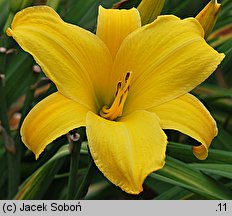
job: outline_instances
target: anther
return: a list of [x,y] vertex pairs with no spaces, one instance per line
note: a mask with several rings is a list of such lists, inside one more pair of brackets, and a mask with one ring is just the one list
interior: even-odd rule
[[131,76],[132,72],[127,72],[123,80],[118,82],[116,87],[116,91],[115,95],[114,100],[111,106],[109,107],[105,105],[101,110],[100,112],[100,116],[102,116],[102,117],[110,120],[114,120],[122,115],[123,109],[128,93],[131,80]]
[[122,82],[120,80],[117,85],[116,90],[115,97],[116,97],[118,93],[122,86]]
[[132,72],[127,72],[125,78],[125,84],[127,82],[130,77],[130,76]]

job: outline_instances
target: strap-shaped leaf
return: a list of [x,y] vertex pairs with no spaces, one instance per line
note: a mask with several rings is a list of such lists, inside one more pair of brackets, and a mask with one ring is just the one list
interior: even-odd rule
[[16,193],[15,199],[25,200],[26,199],[41,199],[46,192],[52,181],[55,175],[59,170],[62,164],[63,164],[63,160],[62,160],[65,156],[69,155],[69,150],[68,145],[64,145],[66,146],[62,146],[56,154],[42,166],[37,170],[29,177],[28,177],[24,183],[20,188],[20,189],[17,194]]
[[[183,161],[188,162],[200,162],[194,156],[192,152],[192,146],[178,143],[171,142],[167,145],[168,149],[167,147],[168,156],[169,155]],[[215,149],[209,149],[209,154],[206,160],[201,162],[206,163],[217,163],[232,164],[232,160],[231,153],[230,151],[226,151]]]
[[162,193],[154,198],[156,200],[182,200],[191,199],[191,197],[195,194],[183,188],[176,186],[174,187],[173,187],[165,192]]
[[202,171],[206,173],[213,174],[224,177],[231,179],[232,179],[232,164],[220,164],[210,163],[206,163],[202,164],[198,163],[199,164],[191,164],[191,168],[192,167],[198,170]]
[[196,169],[193,168],[180,161],[170,157],[167,157],[166,166],[165,164],[164,168],[156,172],[151,174],[150,177],[169,183],[178,186],[182,187],[202,196],[208,199],[232,199],[232,192],[231,192],[222,184],[202,173]]

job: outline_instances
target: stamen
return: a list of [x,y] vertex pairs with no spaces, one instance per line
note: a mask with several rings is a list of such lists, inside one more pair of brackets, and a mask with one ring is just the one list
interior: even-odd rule
[[116,97],[119,91],[122,86],[122,82],[120,80],[117,85],[116,90],[115,97]]
[[127,72],[126,74],[123,82],[121,81],[118,82],[116,87],[116,91],[114,100],[110,108],[109,107],[105,105],[100,112],[100,116],[102,116],[102,117],[110,120],[114,120],[118,117],[122,115],[124,105],[128,94],[130,82],[131,82],[131,73],[133,72]]

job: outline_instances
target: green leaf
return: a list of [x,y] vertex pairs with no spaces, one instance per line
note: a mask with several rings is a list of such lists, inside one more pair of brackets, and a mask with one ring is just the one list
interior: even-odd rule
[[196,158],[195,157],[192,152],[192,146],[184,144],[169,142],[167,150],[167,154],[171,156],[179,159],[186,162],[191,162],[210,163],[221,163],[232,164],[232,154],[231,152],[215,149],[209,149],[209,154],[206,160],[202,161],[200,161]]
[[168,190],[163,193],[162,193],[154,198],[154,200],[182,200],[191,199],[191,198],[194,194],[191,192],[187,190],[180,187],[175,186]]
[[182,162],[170,157],[167,157],[166,164],[163,169],[151,174],[150,177],[153,178],[158,179],[162,181],[167,182],[174,185],[182,187],[202,196],[208,199],[232,199],[232,192],[231,192],[222,184],[211,178],[206,175],[203,174],[197,170],[192,167],[189,166]]
[[[224,149],[222,150],[226,150],[232,152],[232,143],[231,144],[232,138],[232,136],[225,130],[221,127],[219,127],[218,134],[214,141],[215,145],[214,143],[215,148],[218,144],[219,145]],[[231,152],[231,157],[232,155],[232,154]]]
[[204,164],[190,164],[191,167],[195,167],[194,168],[207,173],[214,174],[220,176],[226,177],[227,178],[232,179],[232,164],[216,164],[214,163],[210,164],[206,163]]
[[2,176],[1,175],[0,182],[0,197],[4,195],[1,193],[3,193],[2,189],[6,183],[7,181],[7,163],[5,163],[7,160],[7,155],[4,148],[2,148],[1,147],[3,147],[3,143],[1,141],[0,139],[0,142],[0,172]]
[[178,16],[182,18],[193,16],[195,16],[203,7],[204,2],[200,0],[194,0],[196,1],[188,0],[184,0],[186,1],[180,0],[174,0],[176,1],[170,0],[166,0],[165,2],[165,6],[163,10],[162,14],[173,14]]
[[129,9],[133,7],[136,7],[134,8],[138,7],[138,6],[141,2],[141,0],[121,0],[123,1],[119,1],[115,3],[114,7],[116,8],[125,9]]
[[35,62],[33,60],[29,55],[24,52],[20,51],[19,51],[15,54],[11,54],[11,56],[7,56],[6,78],[6,95],[8,108],[12,103],[16,102],[17,99],[24,94],[29,85],[34,84],[33,74],[32,67]]
[[4,26],[7,19],[8,14],[9,10],[9,4],[8,0],[0,0],[0,34],[1,36],[2,32]]
[[29,177],[28,177],[24,183],[20,188],[20,189],[17,194],[16,193],[15,199],[21,199],[19,200],[26,199],[41,199],[51,184],[55,175],[58,171],[63,163],[62,159],[66,156],[70,154],[68,145],[66,145],[61,147],[57,153],[49,160],[37,170]]
[[90,1],[83,0],[79,0],[72,4],[72,8],[71,6],[68,11],[62,16],[65,21],[70,22],[72,23],[80,26],[80,24],[83,19],[86,19],[86,15],[91,9],[91,12],[93,7],[97,12],[97,2],[94,0],[88,0]]
[[51,7],[56,10],[57,10],[58,7],[61,1],[62,0],[48,0],[47,3],[47,5]]

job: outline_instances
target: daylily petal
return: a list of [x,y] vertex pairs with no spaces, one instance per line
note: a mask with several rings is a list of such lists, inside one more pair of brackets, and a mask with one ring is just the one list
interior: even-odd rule
[[104,8],[100,6],[99,9],[98,21],[97,28],[97,33],[96,31],[97,36],[101,38],[105,43],[108,47],[110,51],[113,58],[114,58],[122,42],[127,35],[136,29],[140,27],[141,27],[141,22],[139,13],[137,9],[133,8],[129,10],[121,9],[122,10],[112,9],[104,9]]
[[33,151],[37,158],[47,145],[57,138],[73,129],[81,126],[85,126],[86,116],[88,109],[74,101],[67,98],[63,96],[59,92],[54,93],[41,101],[31,110],[25,119],[22,125],[21,130],[22,139],[25,145],[32,151]]
[[131,78],[132,78],[129,92],[126,104],[124,109],[127,114],[137,109],[145,109],[167,102],[188,92],[206,79],[217,67],[224,57],[224,54],[220,54],[212,48],[205,42],[202,27],[194,18],[190,18],[182,20],[174,16],[159,16],[154,22],[139,29],[130,34],[123,42],[117,54],[114,64],[114,78],[111,80],[117,80],[128,71],[132,72]]
[[112,58],[105,44],[95,35],[79,27],[64,22],[52,8],[44,6],[33,7],[27,8],[16,14],[12,24],[12,29],[7,29],[7,34],[15,39],[23,49],[31,54],[42,68],[46,75],[56,84],[58,91],[65,96],[78,102],[88,107],[93,111],[100,107],[102,107],[105,102],[99,105],[99,98],[102,98],[103,92],[107,92],[109,71],[112,66]]
[[128,193],[137,194],[142,191],[142,185],[145,178],[152,172],[162,168],[164,164],[167,138],[160,126],[157,116],[153,113],[145,111],[136,111],[133,113],[120,119],[119,122],[107,120],[96,115],[91,112],[87,113],[86,127],[87,135],[89,143],[89,147],[93,158],[100,171],[113,183]]
[[204,106],[197,98],[190,94],[185,94],[185,95],[168,102],[156,107],[148,109],[158,115],[160,119],[161,123],[163,129],[172,129],[177,130],[199,141],[203,145],[193,147],[193,152],[198,159],[205,159],[208,155],[208,149],[213,139],[217,134],[217,128],[216,123],[208,111]]

